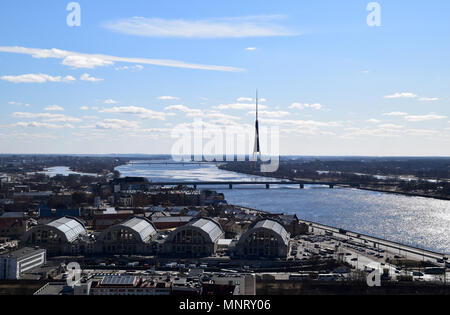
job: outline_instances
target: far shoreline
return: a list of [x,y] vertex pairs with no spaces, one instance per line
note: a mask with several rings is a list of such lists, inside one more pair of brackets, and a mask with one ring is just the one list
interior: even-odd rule
[[[409,192],[392,191],[383,189],[372,188],[366,187],[349,187],[338,185],[337,186],[344,188],[349,188],[376,192],[401,195],[411,197],[419,197],[439,200],[450,201],[450,195],[449,197],[439,196],[432,196],[424,194]],[[256,175],[256,174],[233,171],[225,169],[218,168],[224,171],[227,171],[238,174],[258,176],[272,179],[287,180],[293,180],[291,179],[271,176],[260,174]],[[314,185],[314,184],[313,180],[309,185]],[[308,185],[308,183],[304,184]]]

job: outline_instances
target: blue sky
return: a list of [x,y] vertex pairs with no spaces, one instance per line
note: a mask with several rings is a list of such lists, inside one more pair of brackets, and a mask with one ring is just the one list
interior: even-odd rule
[[344,1],[169,1],[78,1],[81,8],[81,27],[69,27],[66,22],[68,1],[3,0],[0,4],[0,153],[169,153],[175,140],[170,137],[173,128],[180,125],[188,126],[196,119],[201,119],[209,126],[215,125],[252,130],[254,117],[251,112],[255,90],[259,89],[262,100],[261,126],[280,126],[280,154],[321,155],[450,155],[450,34],[450,1],[378,1],[381,7],[381,27],[370,27],[367,23],[367,1],[354,0]]

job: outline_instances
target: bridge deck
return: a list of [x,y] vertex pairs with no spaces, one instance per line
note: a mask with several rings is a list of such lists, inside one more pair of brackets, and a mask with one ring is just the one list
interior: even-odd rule
[[[203,186],[226,185],[288,185],[309,185],[332,186],[346,186],[357,187],[361,185],[361,183],[345,182],[326,182],[318,181],[316,182],[300,181],[246,181],[175,181],[171,182],[153,182],[150,184],[157,186],[176,186],[180,185],[189,186]],[[382,184],[385,185],[396,185],[394,184]]]

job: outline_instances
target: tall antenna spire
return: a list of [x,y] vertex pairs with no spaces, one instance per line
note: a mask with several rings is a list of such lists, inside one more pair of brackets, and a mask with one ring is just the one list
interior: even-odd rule
[[258,105],[259,101],[258,90],[256,90],[256,119],[258,122],[258,109],[259,103]]
[[260,139],[259,137],[259,123],[258,106],[259,101],[258,90],[256,92],[256,115],[255,132],[256,130],[255,137],[255,144],[253,158],[254,159],[257,161],[259,155],[260,161],[261,159]]

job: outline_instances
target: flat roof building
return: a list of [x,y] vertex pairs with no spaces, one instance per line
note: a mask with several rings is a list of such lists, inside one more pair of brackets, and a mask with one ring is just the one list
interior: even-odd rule
[[20,279],[22,275],[26,272],[43,265],[46,263],[46,250],[44,249],[23,248],[6,254],[0,255],[0,280],[15,280]]

